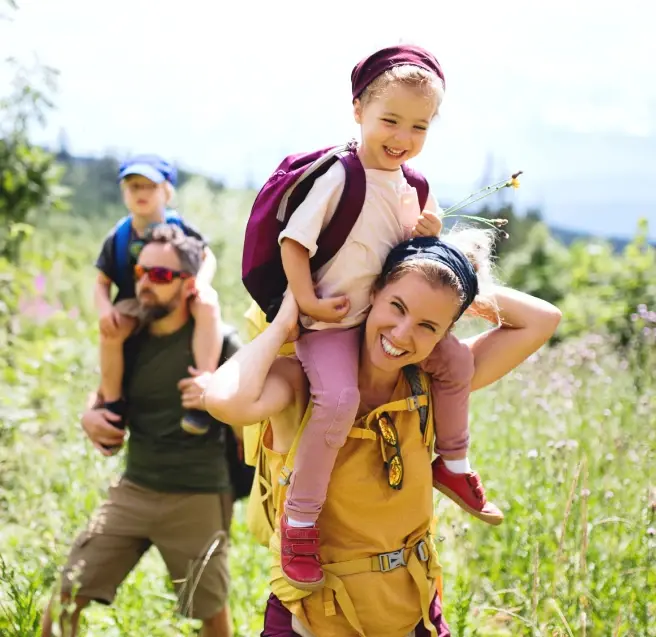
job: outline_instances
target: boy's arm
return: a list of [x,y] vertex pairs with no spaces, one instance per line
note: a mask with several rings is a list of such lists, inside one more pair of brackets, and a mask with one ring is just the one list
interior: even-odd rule
[[113,307],[110,296],[110,291],[112,282],[103,272],[98,272],[94,286],[94,303],[99,315],[101,317],[110,313]]
[[215,256],[210,248],[206,246],[203,253],[203,262],[199,271],[196,277],[197,284],[211,286],[217,267],[217,261]]

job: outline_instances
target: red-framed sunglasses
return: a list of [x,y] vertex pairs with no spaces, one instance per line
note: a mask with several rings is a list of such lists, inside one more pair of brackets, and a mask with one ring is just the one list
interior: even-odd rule
[[187,272],[178,271],[163,267],[149,267],[138,264],[134,265],[134,276],[135,280],[139,280],[145,275],[147,275],[148,280],[155,284],[162,284],[171,283],[174,279],[178,278],[182,280],[190,278],[192,275]]

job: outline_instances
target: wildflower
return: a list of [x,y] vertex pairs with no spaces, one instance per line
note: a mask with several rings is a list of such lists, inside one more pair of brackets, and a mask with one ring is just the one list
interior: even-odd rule
[[538,456],[538,452],[536,449],[532,449],[527,452],[527,457],[531,459],[537,458]]
[[512,177],[507,181],[505,185],[507,187],[511,187],[515,189],[517,189],[520,187],[520,183],[518,178],[523,172],[524,171],[519,171],[510,176]]
[[656,536],[656,528],[652,527],[649,527],[646,532],[648,536]]
[[614,492],[611,490],[609,490],[605,492],[604,496],[606,500],[612,499],[614,496]]
[[652,512],[656,512],[656,487],[652,487],[650,490],[649,497],[649,506]]

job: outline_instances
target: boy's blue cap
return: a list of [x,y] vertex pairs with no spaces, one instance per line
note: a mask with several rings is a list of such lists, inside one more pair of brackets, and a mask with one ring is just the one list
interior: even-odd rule
[[130,175],[140,175],[145,177],[158,184],[168,180],[174,186],[176,182],[177,172],[174,166],[160,157],[155,155],[138,155],[123,162],[120,166],[118,176],[118,182]]

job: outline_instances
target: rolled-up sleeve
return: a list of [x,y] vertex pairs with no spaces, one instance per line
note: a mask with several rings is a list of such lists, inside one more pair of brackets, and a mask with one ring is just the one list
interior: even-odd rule
[[309,256],[313,257],[317,250],[317,242],[320,234],[330,221],[336,209],[343,191],[345,180],[345,172],[341,161],[336,161],[327,172],[316,180],[305,199],[292,214],[286,227],[280,234],[278,240],[280,244],[284,238],[292,239],[305,247],[309,252]]

